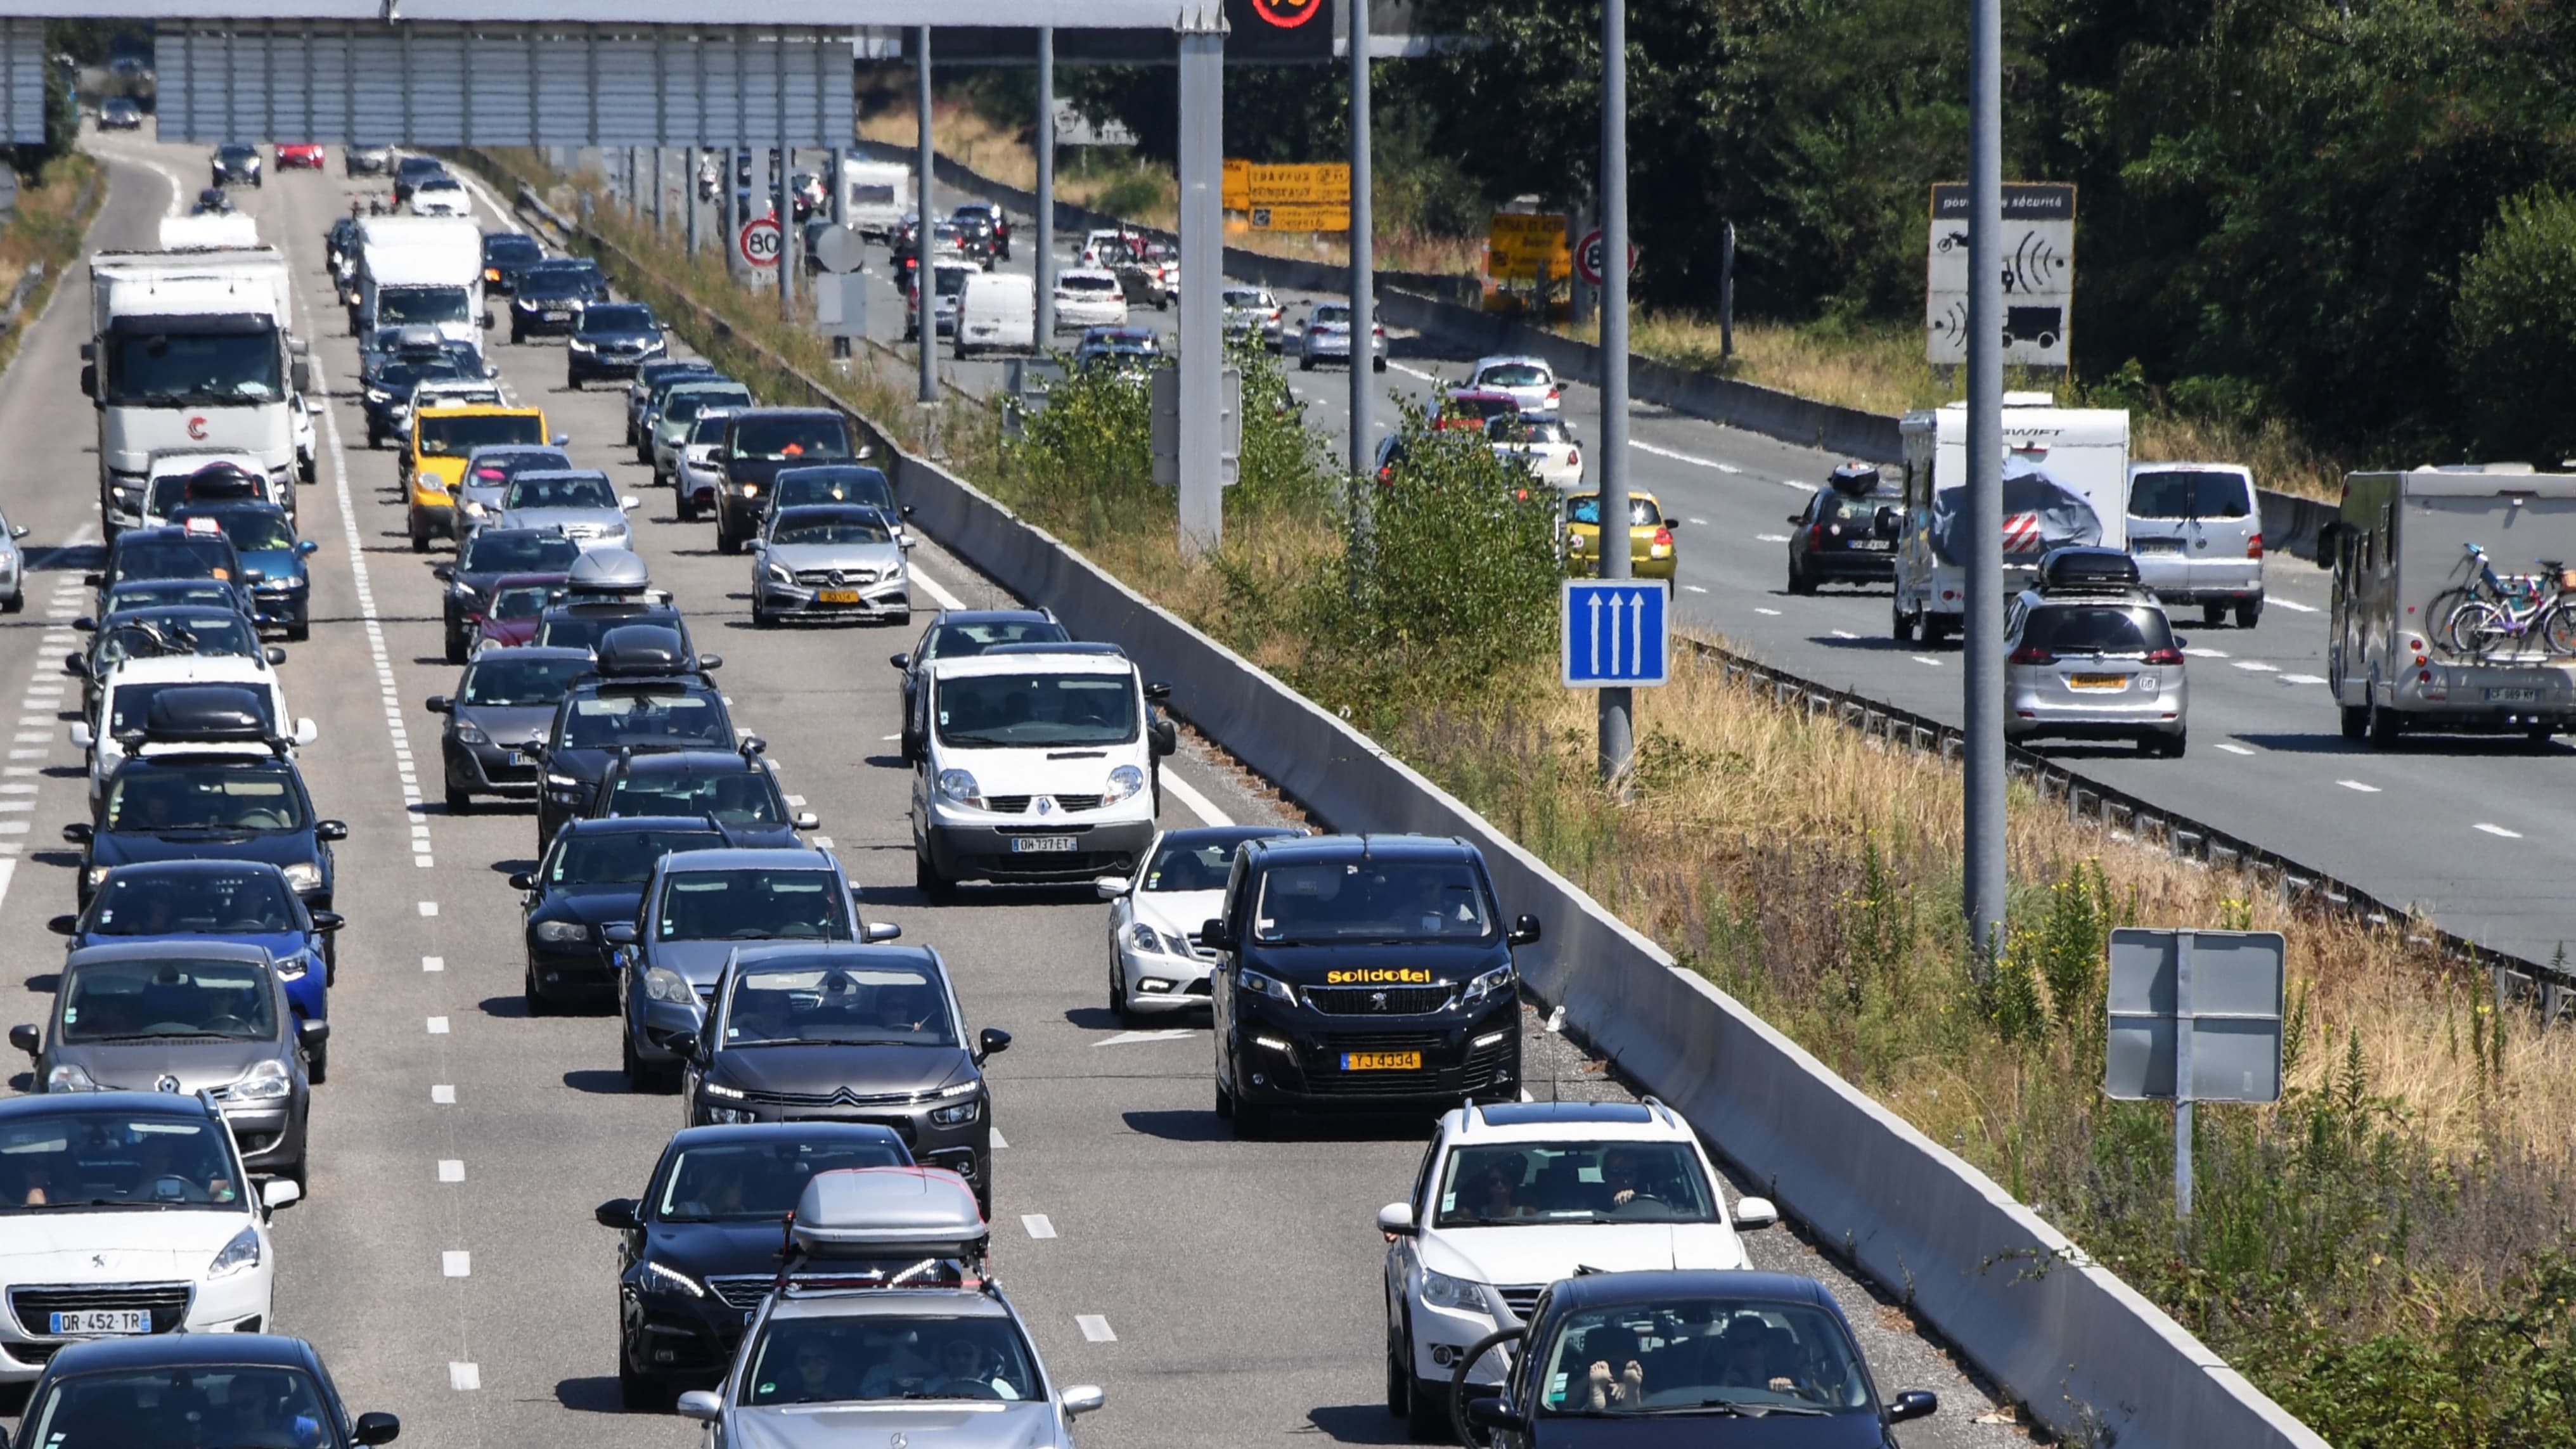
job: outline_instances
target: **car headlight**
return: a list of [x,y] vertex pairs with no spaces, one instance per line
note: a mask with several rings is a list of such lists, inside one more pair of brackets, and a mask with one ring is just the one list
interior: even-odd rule
[[537,942],[544,945],[577,945],[589,940],[589,927],[584,923],[576,921],[543,921],[533,928],[532,935]]
[[569,350],[579,353],[596,353],[596,343],[587,342],[575,337],[569,344]]
[[1288,985],[1265,974],[1248,968],[1240,968],[1237,974],[1237,984],[1240,989],[1256,995],[1265,996],[1293,1005],[1295,1001],[1293,991]]
[[473,746],[487,745],[489,741],[488,737],[480,727],[470,722],[460,722],[456,725],[455,738],[462,744]]
[[231,1100],[260,1102],[281,1100],[288,1096],[293,1084],[284,1063],[274,1058],[256,1063],[250,1072],[233,1084],[229,1092]]
[[299,862],[285,866],[282,873],[289,886],[300,893],[318,890],[322,884],[322,871],[318,862]]
[[796,582],[793,572],[781,564],[769,564],[766,570],[768,580],[784,586],[793,586]]
[[86,872],[86,883],[94,890],[105,882],[113,867],[103,866],[90,866]]
[[643,1286],[650,1290],[684,1294],[692,1298],[703,1299],[707,1296],[706,1288],[688,1275],[649,1259],[644,1262]]
[[279,579],[269,581],[272,587],[289,591],[304,590],[308,585],[308,575],[295,574]]
[[550,772],[545,777],[545,783],[548,787],[559,790],[578,790],[582,782],[576,777]]
[[721,1100],[744,1100],[749,1095],[742,1090],[709,1080],[702,1082],[702,1091],[706,1096]]
[[366,401],[381,405],[389,403],[393,400],[390,392],[377,388],[368,388],[365,392]]
[[1422,1276],[1421,1293],[1424,1302],[1432,1306],[1473,1311],[1486,1311],[1487,1305],[1480,1284],[1426,1269]]
[[984,809],[984,800],[980,792],[980,786],[971,773],[964,770],[952,769],[942,771],[937,780],[937,791],[942,798],[977,809]]
[[930,1111],[929,1116],[932,1123],[937,1126],[952,1127],[967,1125],[975,1121],[980,1113],[981,1099],[980,1095],[956,1104],[935,1108]]
[[464,512],[472,516],[481,517],[486,513],[486,507],[478,500],[467,499],[461,505]]
[[647,970],[644,979],[646,993],[649,999],[670,1004],[695,1005],[697,999],[693,990],[685,979],[669,969],[656,967]]
[[205,1276],[210,1279],[225,1277],[258,1266],[261,1261],[261,1244],[255,1228],[244,1228],[230,1240],[213,1259]]
[[1514,983],[1514,967],[1506,965],[1482,972],[1470,982],[1463,993],[1464,1002],[1473,1004],[1497,993],[1511,990]]
[[1145,788],[1145,775],[1137,766],[1121,765],[1109,772],[1103,805],[1121,802],[1134,796]]
[[300,951],[275,960],[273,964],[277,976],[284,981],[301,979],[309,968],[309,957],[305,952]]
[[1139,922],[1131,927],[1129,937],[1133,949],[1143,954],[1168,954],[1162,936],[1151,926]]
[[102,1090],[83,1067],[73,1064],[62,1064],[54,1067],[47,1073],[44,1090],[51,1092],[81,1092]]

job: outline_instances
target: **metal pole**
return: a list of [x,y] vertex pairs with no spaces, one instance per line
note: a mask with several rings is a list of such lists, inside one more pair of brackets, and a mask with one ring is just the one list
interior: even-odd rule
[[1051,347],[1055,329],[1054,270],[1055,147],[1054,28],[1041,26],[1037,32],[1037,91],[1035,229],[1034,242],[1035,348],[1041,353]]
[[2194,1110],[2192,1097],[2193,999],[2193,953],[2195,933],[2187,929],[2175,932],[2176,955],[2174,1045],[2175,1096],[2174,1115],[2174,1195],[2176,1220],[2188,1220],[2192,1213],[2193,1183],[2192,1161]]
[[1180,124],[1179,209],[1182,286],[1179,327],[1178,544],[1185,560],[1197,560],[1221,544],[1223,515],[1221,384],[1223,360],[1221,312],[1222,260],[1222,99],[1225,23],[1220,6],[1182,12],[1178,38]]
[[[1604,0],[1603,32],[1604,55],[1601,184],[1601,224],[1605,241],[1601,291],[1602,423],[1599,502],[1599,575],[1607,580],[1632,577],[1628,519],[1629,350],[1628,261],[1628,183],[1625,160],[1625,0]],[[1632,691],[1623,687],[1598,690],[1599,774],[1624,797],[1634,762]]]
[[934,149],[932,99],[931,27],[925,25],[916,28],[917,60],[917,123],[918,127],[916,195],[919,223],[915,245],[914,289],[918,311],[918,401],[927,405],[939,401],[935,327],[934,222]]
[[681,179],[685,200],[684,204],[687,252],[693,258],[700,253],[702,246],[702,231],[700,215],[703,202],[698,194],[696,176],[703,149],[695,144],[683,151],[684,163]]
[[657,244],[667,236],[667,157],[665,148],[657,144],[652,149],[653,224]]
[[1348,446],[1351,480],[1351,550],[1363,567],[1373,542],[1374,487],[1374,257],[1372,147],[1370,124],[1372,112],[1368,0],[1353,0],[1348,4],[1350,225],[1349,300],[1351,319],[1349,360],[1350,426]]
[[2007,920],[2006,769],[2001,713],[2004,703],[2002,634],[2001,437],[2002,358],[2000,69],[2000,0],[1971,0],[1971,191],[1965,457],[1969,495],[1969,557],[1965,583],[1963,646],[1964,728],[1964,911],[1977,953],[2001,953]]
[[779,251],[779,295],[781,321],[796,321],[796,287],[799,262],[801,227],[795,215],[795,195],[792,183],[793,151],[783,139],[777,153],[778,163],[776,177],[777,215],[781,225],[781,243]]
[[1731,358],[1733,350],[1734,273],[1736,254],[1736,232],[1732,220],[1723,223],[1721,246],[1720,313],[1721,343],[1721,358]]

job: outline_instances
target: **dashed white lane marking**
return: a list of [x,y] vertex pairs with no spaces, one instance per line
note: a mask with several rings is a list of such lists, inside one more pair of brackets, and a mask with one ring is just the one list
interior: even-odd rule
[[1847,640],[1855,640],[1859,638],[1857,634],[1846,630],[1836,629],[1831,631],[1834,637]]
[[834,848],[833,837],[818,835],[812,838],[812,844],[814,848],[827,851]]
[[790,794],[785,797],[787,805],[792,808],[801,809],[806,806],[808,800],[800,794]]
[[1685,453],[1637,440],[1632,437],[1629,444],[1632,449],[1692,466],[1710,469],[1729,474],[1739,474],[1744,470],[1735,466]]
[[1220,827],[1234,825],[1234,820],[1198,790],[1174,772],[1162,776],[1162,783],[1165,789],[1208,826]]
[[423,901],[418,903],[418,914],[423,917],[434,917],[438,915],[438,903],[433,901]]
[[1009,1144],[1002,1134],[997,1128],[990,1132],[991,1146],[997,1150],[1007,1148]]
[[1921,655],[1910,656],[1913,661],[1931,667],[1942,667],[1943,661],[1933,657]]
[[2216,659],[2226,659],[2231,657],[2226,651],[2197,646],[2183,648],[2181,652],[2189,657]]
[[1762,615],[1774,617],[1778,617],[1782,614],[1780,610],[1756,605],[1755,612]]
[[466,1250],[444,1250],[441,1255],[443,1276],[454,1278],[469,1277],[471,1272],[470,1252]]
[[1077,1323],[1087,1341],[1095,1343],[1116,1342],[1116,1336],[1104,1315],[1095,1314],[1077,1315]]
[[1788,536],[1774,533],[1756,534],[1757,541],[1767,543],[1785,543],[1789,541]]
[[2325,677],[2309,674],[2282,674],[2280,682],[2286,685],[2321,685],[2327,683]]
[[444,972],[444,961],[442,956],[423,956],[422,961],[422,971],[431,973]]
[[2301,613],[2315,613],[2320,611],[2317,607],[2276,597],[2266,600],[2269,606],[2282,608]]
[[451,1361],[449,1365],[451,1388],[456,1391],[474,1391],[480,1389],[479,1365],[473,1362]]
[[456,1087],[450,1084],[438,1084],[431,1087],[431,1101],[437,1105],[452,1105],[456,1103]]
[[2493,823],[2479,822],[2472,827],[2476,830],[2507,839],[2523,839],[2522,833]]
[[449,1018],[442,1015],[427,1017],[427,1033],[433,1035],[450,1034]]
[[1049,1218],[1043,1214],[1023,1214],[1021,1218],[1024,1228],[1030,1238],[1040,1240],[1057,1238],[1057,1233]]
[[2265,673],[2279,673],[2278,667],[2259,660],[2236,660],[2232,662],[2232,667],[2250,672]]
[[2350,779],[2340,779],[2336,783],[2345,788],[2364,793],[2381,793],[2381,787]]
[[1400,362],[1390,361],[1388,366],[1394,370],[1427,382],[1437,383],[1441,380],[1434,374]]
[[1701,586],[1686,584],[1683,587],[1685,591],[1700,594],[1705,594],[1710,591]]
[[1175,1029],[1118,1032],[1095,1042],[1095,1047],[1188,1039],[1202,1034],[1195,1029]]
[[443,1159],[437,1162],[438,1180],[443,1183],[453,1183],[465,1181],[464,1163],[460,1160]]
[[1693,526],[1702,527],[1708,526],[1708,522],[1705,518],[1695,517],[1689,517],[1687,521]]
[[2250,747],[2230,741],[2221,741],[2216,744],[2216,748],[2229,753],[2244,756],[2252,756],[2257,752]]

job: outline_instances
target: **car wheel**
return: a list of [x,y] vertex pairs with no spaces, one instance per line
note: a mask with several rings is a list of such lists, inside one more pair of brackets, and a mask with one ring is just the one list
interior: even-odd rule
[[445,632],[444,651],[446,662],[453,665],[460,665],[466,662],[469,656],[467,639],[461,626],[452,620]]
[[1926,613],[1920,618],[1920,638],[1925,645],[1938,644],[1952,632],[1952,621],[1944,617]]
[[939,875],[925,851],[916,850],[916,888],[928,903],[935,905],[946,905],[954,899],[953,885]]
[[2225,620],[2228,611],[2227,606],[2221,603],[2209,603],[2203,605],[2203,627],[2215,628],[2221,626]]
[[328,1049],[326,1044],[307,1049],[307,1072],[309,1082],[316,1085],[324,1083],[327,1078]]
[[1897,642],[1908,643],[1913,641],[1917,628],[1916,619],[1905,612],[1902,605],[1892,605],[1892,635]]
[[368,429],[366,445],[368,449],[373,450],[381,449],[383,442],[382,434],[374,429]]
[[1310,372],[1314,370],[1315,364],[1311,356],[1301,353],[1299,364],[1299,370]]
[[678,522],[694,522],[698,516],[694,500],[683,490],[677,498],[675,505],[675,517]]
[[285,632],[286,639],[292,643],[308,642],[310,635],[310,622],[297,622],[287,626]]
[[1227,1088],[1221,1075],[1215,1079],[1214,1102],[1214,1114],[1220,1121],[1232,1121],[1237,1107],[1231,1093]]
[[2365,728],[2367,743],[2374,748],[2386,748],[2394,745],[2403,729],[2403,722],[2393,710],[2383,709],[2379,703],[2374,689],[2372,698],[2366,707],[2367,713]]
[[1372,372],[1382,373],[1387,370],[1388,363],[1385,358],[1375,358],[1372,362]]
[[666,1382],[661,1376],[636,1372],[629,1365],[629,1357],[621,1343],[618,1377],[621,1405],[628,1412],[668,1412],[675,1402]]
[[719,513],[718,528],[716,541],[718,554],[737,555],[742,551],[742,540],[737,536],[726,529]]
[[2367,725],[2367,710],[2361,707],[2349,706],[2339,706],[2339,719],[2341,736],[2348,741],[2358,742],[2364,739]]
[[0,601],[0,612],[17,613],[23,611],[25,600],[23,585],[19,591],[13,593],[6,601]]
[[425,530],[416,518],[410,523],[409,534],[412,551],[416,553],[426,553],[429,548],[429,539]]
[[451,784],[445,789],[445,804],[449,815],[462,816],[472,812],[472,798],[469,792]]
[[1238,1101],[1234,1105],[1232,1120],[1234,1135],[1240,1140],[1263,1140],[1270,1136],[1272,1123],[1271,1108]]
[[567,390],[578,391],[583,390],[584,382],[582,375],[568,371],[566,386]]
[[537,983],[532,960],[523,969],[523,997],[528,1015],[532,1017],[553,1015],[553,1006]]
[[621,1018],[621,1066],[629,1092],[641,1094],[653,1089],[652,1072],[636,1053],[631,1031]]
[[1413,1356],[1407,1343],[1399,1346],[1404,1355],[1396,1367],[1406,1379],[1407,1412],[1405,1416],[1408,1435],[1413,1441],[1423,1443],[1452,1443],[1455,1433],[1449,1410],[1448,1384],[1429,1384],[1414,1376],[1411,1371]]
[[1123,970],[1116,960],[1114,951],[1109,971],[1109,1008],[1114,1018],[1122,1025],[1134,1025],[1137,1020],[1136,1014],[1131,1011]]
[[2257,624],[2263,611],[2264,601],[2259,598],[2253,600],[2241,601],[2235,607],[2234,614],[2236,627],[2240,629],[2253,629]]
[[755,591],[751,606],[751,622],[756,629],[767,629],[773,626],[774,619],[765,606],[763,595]]
[[1801,568],[1793,561],[1789,567],[1787,587],[1789,593],[1796,595],[1810,595],[1814,593],[1814,585]]
[[1409,1355],[1404,1352],[1398,1339],[1390,1332],[1386,1353],[1385,1403],[1390,1416],[1405,1418],[1409,1411],[1411,1377],[1408,1367]]

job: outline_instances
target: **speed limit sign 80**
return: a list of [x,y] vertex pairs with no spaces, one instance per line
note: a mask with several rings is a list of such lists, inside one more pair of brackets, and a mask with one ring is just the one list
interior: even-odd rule
[[[1574,265],[1586,284],[1597,286],[1602,285],[1607,261],[1607,247],[1604,232],[1596,227],[1585,234],[1578,242],[1574,251]],[[1634,274],[1640,251],[1632,242],[1628,249],[1628,271]]]
[[744,262],[753,267],[768,267],[778,265],[783,245],[783,231],[775,217],[759,217],[744,223],[738,237],[738,251]]

